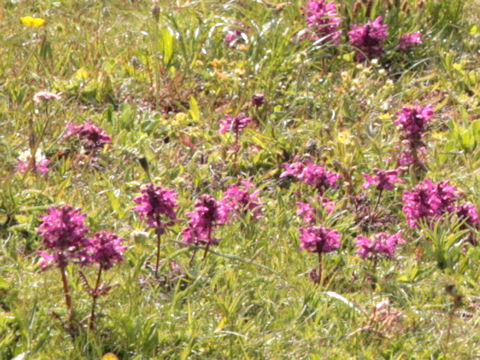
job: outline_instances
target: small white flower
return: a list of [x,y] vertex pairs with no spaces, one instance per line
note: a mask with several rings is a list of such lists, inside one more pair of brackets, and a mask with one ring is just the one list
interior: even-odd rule
[[33,98],[34,102],[38,103],[51,101],[52,100],[59,100],[60,98],[60,96],[54,93],[53,93],[46,91],[40,91],[35,94]]

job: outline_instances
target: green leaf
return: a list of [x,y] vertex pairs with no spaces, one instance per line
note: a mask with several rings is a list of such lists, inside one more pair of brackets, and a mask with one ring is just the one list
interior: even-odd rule
[[462,148],[466,151],[470,152],[473,151],[476,146],[476,142],[474,137],[471,131],[468,131],[464,132],[461,138],[461,142]]
[[196,100],[192,95],[190,98],[189,104],[190,110],[189,108],[189,113],[193,120],[198,121],[200,120],[200,112],[197,101]]
[[472,133],[476,141],[480,141],[480,120],[476,120],[472,122],[470,126],[471,130]]
[[168,29],[162,29],[161,33],[162,51],[163,57],[163,61],[165,66],[168,66],[171,60],[173,53],[173,36],[169,31]]

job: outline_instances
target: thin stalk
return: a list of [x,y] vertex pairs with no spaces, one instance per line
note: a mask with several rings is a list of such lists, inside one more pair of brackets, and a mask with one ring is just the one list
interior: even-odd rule
[[157,237],[157,254],[155,270],[155,276],[157,279],[158,275],[158,271],[160,260],[160,255],[161,239],[161,235],[160,231],[156,231]]
[[322,285],[322,252],[319,251],[318,254],[318,284]]
[[102,266],[100,264],[94,291],[93,289],[92,298],[92,306],[90,318],[90,329],[93,330],[94,328],[95,316],[95,312],[96,304],[98,296],[99,296],[98,291],[100,284],[102,270]]
[[207,244],[205,250],[204,254],[203,259],[205,259],[207,254],[209,250],[209,248],[211,244],[211,239],[212,225],[210,224],[208,232]]
[[60,267],[60,269],[64,291],[67,309],[68,309],[69,319],[70,324],[72,327],[73,316],[73,312],[71,296],[69,289],[67,278],[66,274],[65,267]]
[[379,190],[377,199],[373,210],[372,212],[374,215],[376,211],[380,202],[381,197],[383,192],[383,188]]
[[193,262],[195,256],[198,251],[198,248],[194,248],[196,249],[192,252],[192,256],[190,258],[189,262],[189,266],[191,266]]

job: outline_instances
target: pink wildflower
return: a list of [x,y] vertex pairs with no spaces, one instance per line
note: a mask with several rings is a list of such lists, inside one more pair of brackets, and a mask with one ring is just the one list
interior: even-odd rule
[[49,170],[48,165],[50,164],[50,160],[46,159],[45,155],[44,155],[39,147],[36,151],[34,162],[33,160],[30,151],[26,151],[20,154],[17,159],[18,163],[15,167],[17,171],[23,174],[29,169],[33,172],[37,171],[41,174],[46,174]]
[[300,162],[294,162],[290,164],[285,163],[281,166],[284,167],[285,171],[281,173],[280,178],[291,176],[297,178],[301,175],[303,170],[305,167],[304,163]]
[[476,208],[473,204],[469,203],[463,203],[454,207],[454,210],[460,220],[465,220],[465,224],[466,224],[472,227],[478,227],[480,224],[478,212]]
[[405,191],[403,198],[403,211],[406,216],[408,225],[413,228],[417,227],[420,220],[436,220],[445,213],[454,211],[454,200],[460,196],[456,193],[457,187],[449,185],[449,181],[443,181],[436,184],[426,178],[422,183],[419,184],[410,191]]
[[265,97],[265,95],[261,93],[255,93],[257,94],[253,94],[251,98],[251,102],[254,107],[258,107],[264,104],[266,100]]
[[[297,202],[296,204],[298,208],[296,212],[297,215],[302,217],[303,222],[310,224],[314,224],[317,219],[317,210],[314,206],[309,203]],[[319,196],[318,201],[325,210],[326,214],[331,214],[333,210],[336,205],[334,201],[332,201],[328,198]]]
[[230,30],[225,34],[224,39],[225,42],[227,46],[231,46],[235,45],[238,41],[242,39],[242,33],[241,31],[237,29],[232,29],[234,30]]
[[178,195],[174,190],[168,190],[154,184],[150,184],[141,190],[142,195],[135,198],[134,202],[139,205],[134,207],[133,210],[138,211],[142,219],[146,219],[149,227],[155,229],[157,234],[163,234],[165,231],[168,224],[162,217],[166,217],[170,221],[176,220],[176,214],[174,209],[177,207],[176,199]]
[[399,49],[404,52],[408,51],[410,49],[416,45],[418,44],[418,45],[423,43],[421,39],[422,33],[420,32],[415,32],[417,33],[412,33],[402,34],[399,43]]
[[102,231],[95,234],[93,238],[87,240],[86,252],[87,252],[89,258],[89,262],[94,262],[99,264],[102,269],[107,270],[111,268],[116,263],[123,261],[123,253],[127,248],[120,244],[125,240],[112,232]]
[[404,181],[397,176],[401,173],[400,169],[389,170],[385,170],[373,169],[375,176],[371,176],[367,174],[363,174],[363,177],[368,180],[362,184],[362,188],[366,189],[371,186],[375,186],[379,191],[388,190],[393,190],[395,187],[394,183],[403,183]]
[[428,122],[430,122],[433,115],[433,106],[429,105],[430,106],[422,107],[417,106],[413,107],[403,107],[401,112],[397,113],[397,118],[395,121],[395,125],[399,126],[401,131],[403,132],[403,138],[410,141],[420,141],[424,134],[427,129]]
[[303,13],[307,24],[308,34],[313,41],[322,39],[322,42],[328,42],[330,41],[336,44],[340,43],[341,30],[339,30],[340,24],[342,20],[338,15],[334,1],[318,0],[309,0],[307,9],[302,8]]
[[340,247],[340,235],[337,230],[333,230],[322,226],[311,226],[309,227],[304,227],[300,228],[300,249],[318,253],[326,253],[331,252],[335,250]]
[[427,130],[427,126],[433,115],[433,108],[431,105],[424,107],[403,107],[401,112],[398,113],[395,123],[400,129],[402,133],[402,142],[406,148],[400,155],[398,162],[400,166],[413,164],[422,162],[426,150],[423,140],[424,135]]
[[245,128],[252,120],[251,118],[245,117],[243,113],[242,113],[233,118],[229,115],[225,115],[225,121],[220,121],[221,126],[222,125],[221,129],[219,129],[219,133],[222,134],[228,131],[230,131],[238,138],[241,133]]
[[38,253],[43,257],[42,268],[53,262],[60,268],[64,268],[72,260],[81,260],[84,256],[85,235],[88,231],[87,227],[84,223],[85,214],[80,214],[81,209],[74,209],[69,206],[63,206],[59,207],[53,207],[47,210],[48,214],[41,216],[42,222],[38,228],[38,232],[43,238],[43,245],[54,254],[42,251]]
[[398,244],[404,243],[405,241],[401,236],[401,232],[392,235],[382,232],[377,234],[376,234],[369,238],[362,236],[358,236],[356,244],[357,248],[356,255],[364,259],[372,259],[377,258],[382,255],[384,255],[389,258],[393,258],[395,252]]
[[356,56],[357,61],[362,61],[366,58],[371,59],[382,55],[384,51],[382,46],[389,33],[386,32],[388,25],[381,24],[383,17],[379,16],[373,21],[369,21],[365,24],[361,25],[352,25],[352,30],[348,33],[351,45],[356,47],[361,51]]
[[229,221],[228,220],[227,215],[232,209],[217,201],[213,196],[206,194],[200,196],[198,200],[195,204],[195,211],[186,214],[190,219],[188,226],[182,232],[183,237],[182,241],[198,245],[199,244],[205,244],[209,245],[218,243],[217,239],[212,238],[212,234],[216,225],[221,225]]
[[259,190],[251,192],[248,190],[254,187],[253,183],[246,181],[241,181],[242,186],[234,185],[229,187],[224,193],[225,197],[219,201],[221,207],[223,207],[234,213],[233,216],[235,217],[242,213],[246,213],[248,211],[252,211],[252,217],[257,218],[261,215],[262,210],[261,207],[264,203],[259,202],[258,195],[261,191]]
[[306,163],[295,162],[291,164],[283,164],[285,171],[279,177],[292,176],[303,182],[316,188],[322,195],[328,188],[338,188],[338,182],[341,178],[339,174],[327,170],[323,167],[315,164],[308,160]]
[[316,222],[317,212],[314,206],[308,203],[298,202],[296,204],[298,208],[296,212],[296,214],[303,217],[303,221],[308,224],[313,224]]
[[329,188],[338,188],[338,180],[340,179],[340,175],[327,170],[323,167],[312,163],[306,166],[303,170],[301,174],[298,179],[309,185],[313,186],[318,189],[322,193]]
[[48,102],[54,100],[59,100],[60,98],[60,96],[54,93],[53,93],[46,91],[42,91],[35,93],[33,98],[34,102],[39,103],[44,102]]
[[106,145],[111,143],[111,137],[102,129],[93,123],[91,119],[87,119],[85,123],[80,125],[68,124],[67,127],[67,131],[64,136],[66,138],[73,136],[76,136],[84,145],[86,149],[91,150],[96,150],[102,148]]

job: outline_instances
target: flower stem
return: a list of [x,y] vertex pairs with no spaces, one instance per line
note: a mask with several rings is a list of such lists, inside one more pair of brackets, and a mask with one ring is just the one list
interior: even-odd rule
[[318,252],[318,284],[322,285],[322,252]]
[[161,235],[159,231],[157,231],[157,254],[155,270],[155,276],[157,279],[158,275],[158,271],[160,259],[160,253],[161,239]]
[[98,291],[100,284],[102,270],[102,266],[100,264],[94,291],[93,289],[92,298],[92,306],[90,318],[90,329],[93,330],[94,328],[95,316],[95,312],[96,304],[98,296],[99,296]]
[[60,269],[64,291],[67,309],[68,309],[68,313],[70,325],[72,326],[73,318],[73,312],[71,296],[69,289],[66,273],[65,267],[60,267]]
[[209,250],[209,248],[211,244],[211,239],[212,225],[210,224],[208,231],[207,245],[206,246],[204,254],[203,259],[205,259]]
[[380,202],[381,197],[383,192],[383,189],[380,189],[378,193],[378,196],[373,210],[372,212],[374,215],[376,211]]

